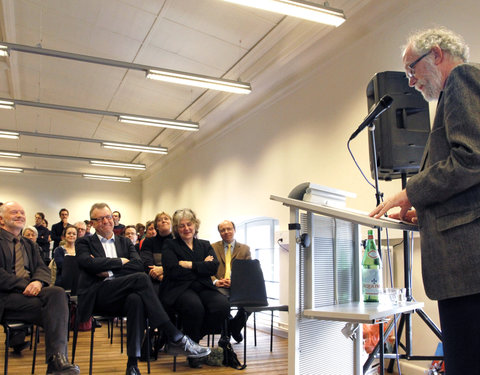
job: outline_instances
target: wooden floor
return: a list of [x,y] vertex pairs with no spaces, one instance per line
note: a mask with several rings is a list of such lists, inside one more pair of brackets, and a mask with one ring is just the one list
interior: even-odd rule
[[[270,338],[269,334],[257,331],[257,348],[254,345],[252,328],[247,330],[247,368],[237,374],[271,374],[280,375],[287,374],[287,339],[274,336],[273,353],[270,353]],[[93,365],[93,374],[104,375],[125,374],[127,356],[120,353],[120,328],[115,328],[113,341],[112,345],[107,337],[106,323],[102,328],[98,328],[95,333],[95,341]],[[27,375],[31,373],[33,351],[25,349],[21,356],[17,356],[10,351],[8,374],[13,375]],[[238,371],[227,367],[213,367],[205,365],[197,369],[189,368],[184,357],[178,357],[176,374],[207,374],[230,375]],[[75,362],[80,366],[81,374],[88,374],[89,364],[89,354],[90,332],[80,332]],[[173,358],[165,354],[160,354],[158,360],[151,363],[151,374],[157,374],[173,373]],[[44,343],[44,338],[42,332],[39,344],[35,370],[35,374],[46,374]],[[2,331],[0,335],[0,352],[1,362],[0,373],[3,373],[4,343],[5,337]],[[233,347],[241,362],[243,362],[243,343],[237,344],[232,340]],[[147,362],[139,362],[139,369],[143,375],[147,374]],[[69,345],[69,359],[71,356],[71,339]]]

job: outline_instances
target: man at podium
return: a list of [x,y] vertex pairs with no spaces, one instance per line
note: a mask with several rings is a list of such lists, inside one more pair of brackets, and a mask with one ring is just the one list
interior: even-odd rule
[[375,208],[369,215],[379,218],[394,207],[400,207],[400,212],[389,216],[418,223],[421,237],[422,271],[425,290],[429,298],[437,300],[442,331],[446,370],[448,375],[467,374],[480,374],[480,362],[477,357],[480,347],[480,238],[480,65],[467,62],[469,50],[462,37],[444,28],[438,28],[420,32],[410,37],[403,53],[403,61],[409,85],[416,88],[429,101],[438,100],[436,114],[418,174],[411,176],[403,190]]

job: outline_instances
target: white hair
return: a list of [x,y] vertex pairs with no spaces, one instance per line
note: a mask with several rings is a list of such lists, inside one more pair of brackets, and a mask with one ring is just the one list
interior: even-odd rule
[[426,53],[434,47],[437,46],[445,52],[449,53],[454,58],[462,61],[463,62],[467,62],[469,58],[469,48],[461,35],[457,34],[450,30],[443,27],[439,27],[416,32],[409,37],[406,44],[403,48],[404,54],[407,47],[410,46],[415,53],[419,55]]

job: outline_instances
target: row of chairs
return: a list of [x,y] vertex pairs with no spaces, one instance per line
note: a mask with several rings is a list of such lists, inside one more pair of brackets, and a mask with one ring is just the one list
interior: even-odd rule
[[[241,307],[254,315],[254,340],[255,346],[257,345],[256,334],[256,318],[255,313],[265,311],[271,311],[270,336],[270,351],[273,351],[273,320],[275,311],[288,311],[288,305],[268,305],[264,279],[260,264],[258,260],[235,260],[232,265],[230,299],[232,307]],[[76,303],[76,291],[78,279],[78,266],[75,257],[66,256],[64,260],[63,270],[64,270],[62,277],[70,303]],[[8,371],[8,343],[10,335],[13,330],[24,329],[29,327],[32,331],[33,336],[33,325],[20,322],[9,322],[3,324],[6,335],[6,343],[4,373],[7,375]],[[111,326],[113,330],[113,322],[116,317],[93,316],[92,323],[90,345],[90,353],[89,374],[92,375],[93,358],[94,338],[96,322],[100,320],[108,322],[109,330],[110,337],[112,340]],[[72,346],[72,363],[74,362],[76,346],[78,335],[78,324],[75,324],[74,334]],[[32,374],[34,373],[36,353],[39,332],[37,327],[35,331],[34,352],[32,367]],[[244,329],[244,352],[243,365],[246,366],[247,354],[246,323]],[[123,353],[123,318],[119,317],[121,328],[121,350]],[[149,336],[151,331],[147,328],[147,343],[148,347],[150,343]],[[148,373],[150,373],[150,359],[147,355],[147,361]],[[147,353],[150,353],[150,348],[147,348]],[[176,368],[174,358],[174,372]],[[149,327],[147,321],[146,327]]]

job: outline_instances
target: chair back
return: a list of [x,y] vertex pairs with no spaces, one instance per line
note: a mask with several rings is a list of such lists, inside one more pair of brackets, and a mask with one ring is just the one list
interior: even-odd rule
[[76,296],[77,294],[77,290],[79,275],[80,271],[79,270],[78,262],[76,256],[65,256],[64,258],[62,272],[62,287],[66,290],[71,290],[71,295]]
[[232,306],[248,307],[249,306],[268,306],[267,295],[263,273],[258,259],[252,259],[248,260],[234,260],[232,263],[230,292],[230,302]]

